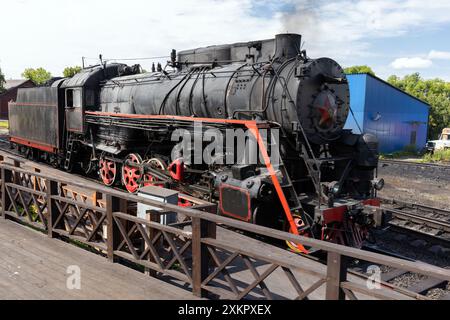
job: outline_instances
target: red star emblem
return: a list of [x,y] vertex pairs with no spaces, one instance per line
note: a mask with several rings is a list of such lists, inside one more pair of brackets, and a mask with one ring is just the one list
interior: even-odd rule
[[321,114],[321,118],[319,122],[320,127],[321,126],[325,124],[329,124],[333,119],[333,109],[331,106],[331,104],[328,95],[327,95],[325,99],[324,104],[323,106],[319,106],[318,108]]

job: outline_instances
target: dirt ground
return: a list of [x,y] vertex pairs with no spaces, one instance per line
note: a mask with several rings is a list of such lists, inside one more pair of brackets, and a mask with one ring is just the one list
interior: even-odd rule
[[385,168],[379,171],[379,177],[384,179],[386,183],[384,189],[379,194],[380,197],[395,199],[410,202],[414,202],[439,208],[450,210],[450,182],[446,179],[442,179],[438,175],[434,178],[426,177],[417,174],[413,171],[409,174],[395,170],[387,169]]

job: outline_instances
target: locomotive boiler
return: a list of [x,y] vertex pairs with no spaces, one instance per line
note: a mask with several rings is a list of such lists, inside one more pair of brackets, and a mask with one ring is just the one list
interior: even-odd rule
[[[139,65],[132,66],[116,63],[104,63],[84,69],[72,78],[58,80],[45,87],[19,90],[17,101],[10,105],[10,140],[31,158],[47,161],[66,170],[80,170],[89,175],[97,175],[106,186],[121,185],[132,194],[147,185],[159,185],[198,197],[218,202],[218,214],[249,222],[348,245],[359,246],[375,222],[372,211],[366,210],[366,205],[378,205],[375,192],[383,186],[374,176],[378,163],[378,141],[373,135],[357,134],[343,128],[350,112],[348,83],[342,67],[330,58],[310,59],[301,47],[301,36],[296,34],[280,34],[273,39],[208,47],[172,53],[166,67],[152,65],[152,72],[143,72]],[[225,138],[213,138],[217,145],[219,140],[225,146],[214,150],[211,161],[205,161],[202,156],[212,140],[204,139],[209,129]],[[236,136],[227,136],[227,130],[246,132],[244,151],[234,144]],[[181,150],[179,141],[172,139],[178,129],[193,142]],[[279,156],[277,163],[269,161],[275,154]],[[49,127],[45,130],[38,128],[43,122]]]

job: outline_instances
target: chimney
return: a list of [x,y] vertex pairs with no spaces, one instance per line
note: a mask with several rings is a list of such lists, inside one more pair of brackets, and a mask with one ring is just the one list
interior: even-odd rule
[[302,36],[298,34],[289,33],[280,34],[276,35],[275,42],[275,51],[274,58],[279,58],[277,59],[284,60],[289,59],[295,57],[300,54],[301,48],[301,42]]

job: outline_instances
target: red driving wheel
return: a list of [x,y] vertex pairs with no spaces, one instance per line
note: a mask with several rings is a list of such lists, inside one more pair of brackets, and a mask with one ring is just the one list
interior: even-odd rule
[[124,165],[122,167],[122,182],[127,191],[131,193],[135,193],[139,189],[141,180],[143,176],[143,173],[141,168],[129,165],[126,163],[142,164],[142,159],[139,154],[129,154],[125,159]]
[[107,160],[102,157],[99,164],[100,166],[100,176],[103,182],[106,186],[111,186],[115,183],[117,175],[117,166],[115,162]]
[[[149,165],[153,168],[155,169],[159,169],[163,171],[167,170],[167,167],[163,160],[156,158],[152,158],[154,159],[147,160],[143,163]],[[156,177],[154,176],[150,173],[146,173],[144,176],[143,186],[154,186],[154,185],[162,187],[164,186],[162,184],[158,184],[155,182],[161,181]]]

